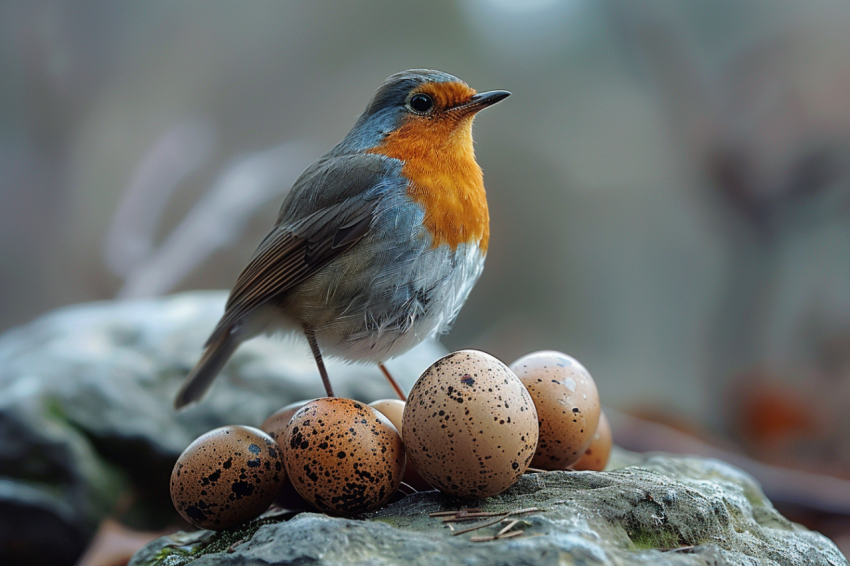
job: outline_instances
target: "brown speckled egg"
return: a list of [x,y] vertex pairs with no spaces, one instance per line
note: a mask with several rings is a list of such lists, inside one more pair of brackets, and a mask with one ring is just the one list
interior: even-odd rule
[[417,470],[427,482],[444,492],[459,497],[482,498],[501,493],[516,482],[528,467],[536,448],[538,435],[537,416],[533,402],[528,392],[513,372],[495,357],[480,351],[462,350],[439,359],[422,374],[410,392],[403,416],[403,435],[408,455]]
[[259,428],[271,436],[277,443],[282,444],[282,436],[286,430],[292,416],[302,407],[311,400],[304,400],[292,403],[280,409],[271,415],[261,424]]
[[[283,437],[291,417],[310,400],[302,400],[290,404],[272,414],[260,425],[260,429],[270,435],[278,444],[283,452]],[[280,491],[274,502],[278,506],[286,510],[297,511],[313,509],[297,492],[292,484],[291,480],[287,477],[282,484]]]
[[284,438],[286,467],[293,484],[300,495],[317,508],[329,514],[351,516],[377,508],[387,501],[398,488],[406,463],[405,453],[399,433],[384,415],[366,404],[343,398],[323,398],[309,402],[292,417]]
[[540,351],[525,355],[510,366],[531,394],[536,408],[540,427],[538,448],[530,466],[547,470],[561,470],[577,461],[586,450],[596,430],[599,418],[600,404],[596,385],[590,374],[578,361],[563,353],[554,351]]
[[[402,429],[402,421],[405,402],[398,399],[386,399],[372,402],[370,405],[385,415],[401,434]],[[414,467],[410,458],[407,458],[407,462],[402,481],[418,491],[427,491],[435,489],[423,479]],[[404,439],[402,435],[402,443]]]
[[170,489],[173,503],[180,515],[196,527],[214,530],[220,530],[233,527],[257,517],[267,509],[275,498],[285,477],[282,454],[273,439],[261,430],[248,426],[232,425],[213,430],[201,436],[188,446],[178,459],[172,472]]
[[583,455],[576,463],[572,465],[572,469],[582,471],[588,470],[593,471],[603,471],[609,459],[612,447],[612,433],[610,424],[604,412],[602,410],[596,432],[593,437],[589,446]]

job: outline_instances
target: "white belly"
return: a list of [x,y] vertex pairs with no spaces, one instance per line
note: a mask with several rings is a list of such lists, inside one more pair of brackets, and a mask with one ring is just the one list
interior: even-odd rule
[[323,353],[353,361],[382,362],[403,353],[427,338],[448,331],[483,269],[484,256],[476,245],[460,244],[454,252],[446,245],[431,249],[430,242],[420,240],[421,248],[401,262],[394,262],[389,258],[363,263],[360,259],[371,254],[354,254],[334,262],[298,289],[287,304],[296,318],[306,321],[316,329],[319,345]]

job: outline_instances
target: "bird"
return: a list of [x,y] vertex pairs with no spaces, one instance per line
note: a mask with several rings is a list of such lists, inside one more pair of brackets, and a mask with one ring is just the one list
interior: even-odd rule
[[275,225],[261,243],[238,278],[226,302],[225,311],[205,345],[203,355],[184,381],[173,402],[177,409],[200,400],[241,342],[260,334],[301,331],[307,339],[328,397],[335,396],[322,357],[331,356],[350,362],[376,363],[402,400],[406,397],[383,363],[429,338],[447,332],[482,272],[490,237],[489,215],[482,171],[474,156],[472,122],[477,113],[512,94],[502,89],[479,93],[457,77],[437,70],[413,69],[391,75],[382,83],[345,138],[304,170],[285,197]]

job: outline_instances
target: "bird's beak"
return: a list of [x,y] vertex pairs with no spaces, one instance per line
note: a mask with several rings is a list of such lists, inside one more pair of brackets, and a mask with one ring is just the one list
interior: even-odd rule
[[450,110],[455,111],[459,111],[465,114],[476,113],[485,108],[497,103],[511,95],[510,92],[502,90],[495,90],[473,95],[469,101]]

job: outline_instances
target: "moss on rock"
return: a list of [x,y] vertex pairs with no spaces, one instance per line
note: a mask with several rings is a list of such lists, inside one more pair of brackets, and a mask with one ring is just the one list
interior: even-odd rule
[[[639,456],[620,453],[620,459],[634,465],[608,472],[555,472],[527,475],[504,494],[480,501],[463,501],[435,492],[417,493],[358,520],[334,518],[312,513],[264,518],[237,532],[212,534],[207,531],[161,538],[138,553],[130,566],[171,566],[217,564],[362,564],[371,566],[393,564],[433,566],[451,557],[452,562],[474,565],[561,564],[677,564],[775,564],[784,566],[847,565],[846,560],[829,540],[788,521],[775,511],[754,480],[740,471],[715,460],[659,455]],[[493,525],[471,533],[455,535],[442,520],[429,514],[473,506],[495,513],[531,508],[540,510],[514,517],[522,521],[513,528],[524,531],[518,538],[472,543],[471,536],[494,535],[503,525]],[[456,530],[476,523],[461,523]]]

